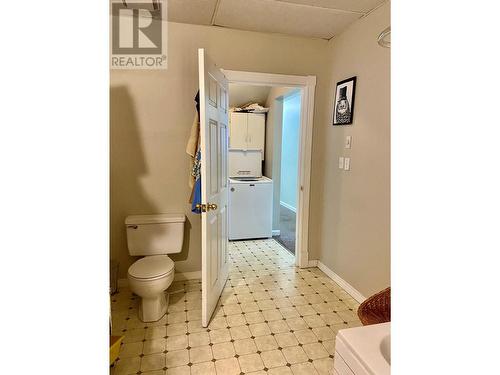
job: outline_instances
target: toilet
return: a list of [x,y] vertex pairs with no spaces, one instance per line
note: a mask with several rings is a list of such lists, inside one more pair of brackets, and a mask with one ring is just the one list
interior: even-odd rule
[[144,322],[152,322],[157,321],[165,315],[168,303],[165,294],[166,289],[170,286],[174,278],[174,262],[169,258],[168,254],[180,253],[182,249],[184,234],[185,214],[157,214],[155,215],[136,215],[128,216],[125,221],[127,236],[128,251],[131,256],[144,256],[135,262],[128,268],[128,280],[131,291],[142,298],[139,309],[139,319]]

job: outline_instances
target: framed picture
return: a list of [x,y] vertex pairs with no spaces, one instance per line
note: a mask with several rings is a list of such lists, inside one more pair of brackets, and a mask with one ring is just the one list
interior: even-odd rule
[[353,120],[354,107],[355,91],[356,81],[356,77],[352,77],[345,80],[338,82],[336,88],[336,92],[334,104],[333,125],[347,125],[352,124]]

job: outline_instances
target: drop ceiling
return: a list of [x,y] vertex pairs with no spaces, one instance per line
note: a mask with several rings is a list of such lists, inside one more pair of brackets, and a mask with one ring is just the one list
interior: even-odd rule
[[192,24],[218,26],[242,30],[278,33],[296,36],[330,39],[341,32],[353,22],[366,14],[387,0],[168,0],[168,21]]

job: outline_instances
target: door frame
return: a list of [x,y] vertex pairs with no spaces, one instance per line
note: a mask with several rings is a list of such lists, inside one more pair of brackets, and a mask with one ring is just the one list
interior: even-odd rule
[[316,81],[316,76],[302,76],[229,70],[221,69],[230,83],[260,86],[270,86],[275,87],[279,86],[294,87],[299,88],[302,94],[301,105],[301,115],[299,149],[298,192],[298,212],[296,226],[296,265],[303,269],[310,266],[309,259],[308,240],[310,193],[311,161],[312,138],[314,107],[314,100]]

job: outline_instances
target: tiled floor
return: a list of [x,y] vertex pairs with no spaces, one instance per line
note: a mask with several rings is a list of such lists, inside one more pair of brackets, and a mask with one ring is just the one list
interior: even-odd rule
[[125,335],[118,360],[111,370],[112,375],[130,374],[167,375],[246,374],[262,375],[303,374],[332,374],[335,334],[339,329],[361,325],[355,312],[359,305],[353,298],[317,268],[301,269],[295,267],[293,256],[273,239],[231,242],[230,247],[230,256],[232,264],[228,280],[209,328],[201,327],[201,284],[199,280],[173,283],[169,289],[170,301],[168,314],[158,322],[146,324],[139,321],[137,317],[138,298],[125,289],[121,289],[112,299],[113,334]]

